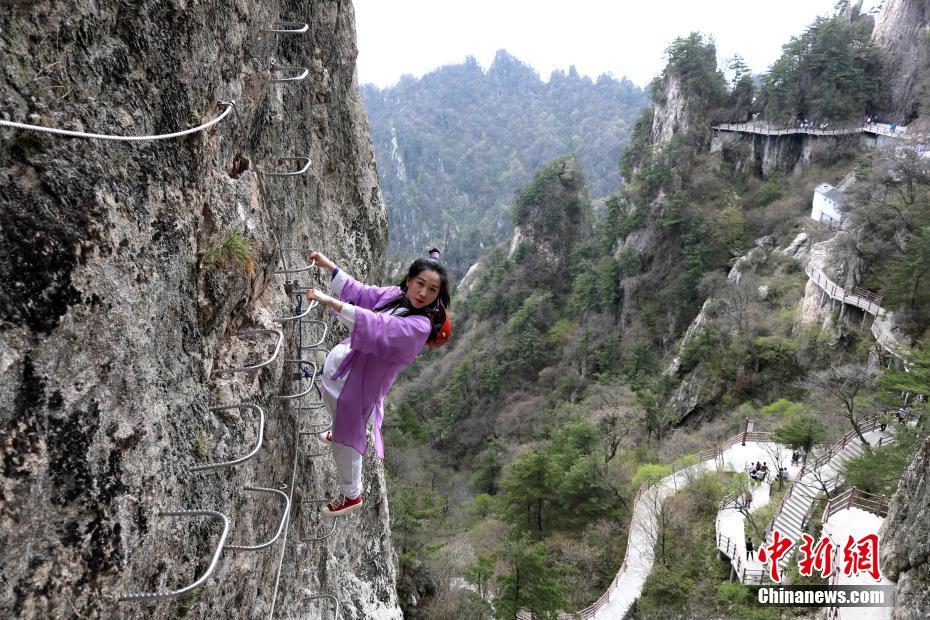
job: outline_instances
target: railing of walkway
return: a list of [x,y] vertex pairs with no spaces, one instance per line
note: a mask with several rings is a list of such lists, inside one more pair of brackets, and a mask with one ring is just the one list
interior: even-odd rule
[[[851,488],[829,500],[824,510],[822,523],[826,524],[833,515],[842,510],[855,507],[877,515],[883,518],[887,516],[888,506],[888,498],[863,491],[855,487]],[[832,564],[834,571],[830,579],[830,586],[837,586],[840,572],[838,568],[839,545],[834,549]],[[839,616],[839,607],[831,606],[827,612],[827,620],[836,620]]]
[[777,127],[766,123],[752,122],[744,123],[722,123],[712,127],[713,130],[751,133],[765,135],[793,135],[797,134],[826,136],[847,135],[862,133],[881,135],[908,140],[913,139],[919,141],[925,139],[924,133],[914,134],[908,133],[907,127],[897,126],[893,128],[890,124],[874,123],[848,127],[828,127],[823,129],[811,127]]
[[834,283],[819,270],[813,269],[809,264],[805,269],[805,273],[823,290],[826,295],[845,304],[851,304],[876,317],[870,328],[871,332],[880,346],[887,352],[893,356],[900,359],[900,344],[894,336],[882,326],[881,322],[889,316],[881,305],[883,298],[873,292],[855,286],[851,293]]
[[866,492],[856,487],[852,487],[830,499],[825,507],[821,523],[826,523],[833,515],[842,510],[854,507],[873,513],[881,517],[886,517],[888,510],[888,498],[884,495],[878,495]]
[[877,320],[871,324],[871,332],[877,341],[888,353],[897,358],[901,359],[900,345],[896,338],[887,330],[882,327]]
[[749,585],[754,584],[761,585],[767,583],[774,583],[768,575],[768,572],[762,569],[751,569],[746,566],[740,552],[738,544],[729,537],[720,535],[719,521],[718,517],[718,523],[714,526],[717,533],[717,549],[731,560],[732,565],[737,578],[741,583]]
[[880,306],[883,298],[873,292],[857,287],[850,292],[831,281],[823,272],[808,265],[805,269],[805,273],[830,297],[845,304],[853,305],[874,316],[880,315],[885,310]]

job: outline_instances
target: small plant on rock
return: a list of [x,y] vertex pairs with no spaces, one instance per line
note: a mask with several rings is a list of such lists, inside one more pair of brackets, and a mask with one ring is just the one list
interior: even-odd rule
[[234,231],[229,231],[221,244],[208,246],[203,255],[203,263],[223,269],[230,269],[255,277],[252,243],[242,235]]

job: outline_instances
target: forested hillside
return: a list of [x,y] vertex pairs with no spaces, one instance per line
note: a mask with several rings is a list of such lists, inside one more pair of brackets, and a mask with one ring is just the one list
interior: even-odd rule
[[390,230],[389,253],[404,257],[421,252],[433,242],[445,248],[444,257],[456,275],[461,276],[484,249],[509,235],[513,227],[504,205],[512,203],[514,191],[526,184],[538,167],[565,153],[573,153],[585,169],[592,197],[602,197],[619,189],[621,183],[617,163],[637,114],[648,103],[645,93],[629,81],[604,75],[594,81],[577,73],[573,67],[567,73],[557,70],[544,82],[533,69],[501,49],[486,72],[471,57],[462,64],[446,66],[417,79],[406,75],[397,85],[381,90],[369,84],[361,89],[369,116],[382,191],[388,205]]
[[[652,84],[652,106],[641,114],[619,166],[630,181],[608,199],[600,217],[590,208],[590,173],[580,158],[561,157],[544,164],[518,193],[511,210],[516,229],[513,238],[481,253],[477,278],[455,298],[456,336],[447,348],[422,357],[393,395],[387,414],[394,517],[401,526],[401,597],[418,599],[405,613],[423,618],[510,617],[523,607],[542,617],[588,606],[606,591],[623,561],[633,502],[644,481],[661,477],[743,429],[747,418],[784,445],[816,454],[849,432],[864,440],[861,425],[900,409],[902,394],[930,393],[930,356],[923,352],[930,325],[930,232],[930,162],[912,142],[881,143],[869,137],[722,135],[711,128],[720,121],[751,118],[783,127],[785,120],[826,113],[837,121],[889,113],[881,95],[881,54],[870,44],[871,19],[844,5],[836,15],[819,20],[786,47],[760,88],[739,72],[729,84],[718,69],[713,44],[697,33],[674,41],[667,50],[667,66]],[[634,608],[634,617],[678,616],[697,608],[721,617],[780,618],[778,610],[759,608],[747,586],[729,581],[731,570],[714,549],[715,517],[722,497],[738,493],[746,477],[723,471],[698,477],[657,510],[656,561]],[[852,484],[871,493],[891,495],[929,430],[924,415],[914,426],[896,425],[890,446],[867,445],[842,467],[843,484],[816,494],[810,532],[819,534],[819,511],[830,496]],[[852,178],[839,229],[809,218],[815,186]],[[815,270],[849,290],[859,287],[885,305],[880,317],[827,299],[811,275]],[[771,508],[747,522],[747,534],[761,538],[785,489],[778,489]],[[926,562],[908,565],[898,550],[896,564],[926,573]],[[908,404],[920,414],[926,402]]]

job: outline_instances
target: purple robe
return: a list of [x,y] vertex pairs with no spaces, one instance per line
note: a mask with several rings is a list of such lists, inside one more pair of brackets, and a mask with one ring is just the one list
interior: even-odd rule
[[332,434],[333,441],[353,448],[363,455],[367,449],[366,426],[368,419],[374,409],[373,428],[374,440],[377,456],[383,459],[384,451],[381,430],[383,418],[383,401],[399,372],[413,361],[425,344],[431,329],[429,319],[423,316],[402,317],[373,312],[372,310],[403,295],[401,287],[379,287],[364,285],[349,276],[339,296],[340,301],[353,303],[356,307],[354,315],[354,324],[349,339],[342,342],[349,342],[351,350],[332,377],[336,379],[348,374],[346,382],[338,398]]

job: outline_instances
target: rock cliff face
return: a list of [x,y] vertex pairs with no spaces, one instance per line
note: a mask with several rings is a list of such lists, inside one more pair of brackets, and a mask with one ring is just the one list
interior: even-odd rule
[[738,173],[748,169],[765,178],[773,174],[792,174],[814,163],[822,163],[827,164],[854,156],[862,147],[864,140],[858,136],[816,136],[800,135],[772,136],[718,132],[713,138],[710,152],[719,154],[722,162]]
[[904,475],[892,500],[881,533],[881,560],[882,572],[896,583],[894,619],[924,618],[930,616],[930,437],[924,441]]
[[[268,617],[274,604],[276,617],[321,617],[332,604],[311,595],[330,592],[340,600],[342,618],[399,617],[383,475],[376,459],[366,458],[366,506],[359,516],[348,517],[326,541],[299,542],[325,533],[312,500],[332,494],[334,473],[329,457],[312,458],[313,438],[295,450],[296,431],[312,427],[311,414],[276,396],[301,389],[292,376],[297,351],[293,324],[284,325],[285,348],[274,363],[254,374],[216,377],[212,371],[258,360],[272,350],[235,336],[239,329],[276,327],[273,318],[294,313],[275,271],[283,248],[319,248],[360,278],[379,278],[386,244],[386,220],[355,76],[354,12],[347,1],[177,2],[139,4],[16,2],[0,13],[0,113],[6,118],[43,125],[116,134],[158,134],[196,125],[219,114],[218,100],[236,100],[236,112],[208,131],[161,142],[122,143],[63,138],[23,131],[0,130],[0,449],[0,544],[4,551],[0,580],[0,615],[7,617]],[[292,491],[292,471],[297,472],[287,536],[263,551],[226,551],[203,589],[178,601],[149,604],[116,602],[122,592],[175,589],[193,581],[207,566],[220,530],[210,520],[157,518],[165,509],[212,509],[231,517],[230,544],[256,544],[272,537],[283,514],[279,499],[242,491],[247,485]],[[193,466],[245,454],[257,439],[257,421],[247,410],[209,411],[209,407],[240,402],[258,403],[265,411],[264,441],[254,459],[235,467],[192,474]],[[268,177],[279,157],[311,157],[310,169],[298,177]],[[305,80],[271,84],[270,64],[309,69]],[[309,23],[302,36],[261,33],[277,19]]]
[[689,112],[687,95],[682,91],[680,78],[672,72],[664,81],[661,87],[661,95],[655,103],[653,116],[652,135],[652,143],[656,146],[660,146],[669,142],[675,134],[686,134],[692,122]]
[[882,11],[876,22],[872,37],[874,42],[885,51],[887,65],[888,85],[892,99],[893,121],[907,125],[922,111],[924,118],[922,124],[926,124],[927,108],[930,103],[930,80],[927,75],[930,59],[930,0],[889,0],[883,4]]

